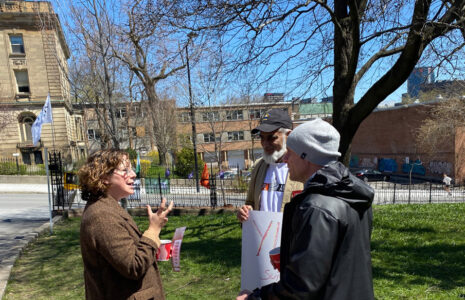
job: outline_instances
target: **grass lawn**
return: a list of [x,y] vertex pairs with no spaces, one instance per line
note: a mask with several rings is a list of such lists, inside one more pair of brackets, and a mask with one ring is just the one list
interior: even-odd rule
[[[394,205],[378,206],[374,207],[374,223],[372,247],[374,288],[376,299],[465,299],[465,203],[460,204]],[[240,287],[240,254],[241,230],[233,214],[220,215],[171,217],[168,224],[161,237],[165,239],[170,239],[176,227],[187,226],[181,253],[181,272],[172,272],[170,262],[159,262],[167,299],[234,299]],[[44,234],[26,249],[14,267],[3,299],[84,299],[82,268],[79,245],[79,218],[65,220],[55,226],[55,233],[52,237]],[[140,229],[145,230],[148,225],[144,217],[135,217]]]

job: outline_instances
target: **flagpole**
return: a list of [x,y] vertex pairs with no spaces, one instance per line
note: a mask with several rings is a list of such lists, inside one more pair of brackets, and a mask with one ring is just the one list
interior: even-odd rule
[[49,171],[48,158],[48,154],[47,147],[44,147],[45,163],[46,175],[47,179],[48,197],[49,205],[50,223],[50,234],[53,234],[53,221],[52,212],[51,195],[49,177]]
[[53,109],[51,103],[50,94],[48,94],[48,99],[49,97],[50,101],[51,112],[50,112],[52,116],[52,120],[51,124],[52,130],[52,143],[54,151],[56,151],[55,144],[55,133],[54,129],[53,114]]

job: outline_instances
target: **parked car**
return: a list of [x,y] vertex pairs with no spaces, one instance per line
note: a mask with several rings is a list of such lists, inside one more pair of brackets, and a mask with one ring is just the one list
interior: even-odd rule
[[362,169],[354,172],[354,175],[358,178],[362,179],[366,182],[371,181],[385,181],[390,180],[390,174],[386,174],[374,169]]
[[221,175],[221,173],[217,175],[218,178],[223,179],[234,179],[236,176],[237,175],[230,171],[224,171]]

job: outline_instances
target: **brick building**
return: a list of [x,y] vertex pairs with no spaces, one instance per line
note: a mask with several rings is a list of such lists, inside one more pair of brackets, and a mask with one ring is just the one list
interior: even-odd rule
[[[465,139],[465,131],[462,127],[456,130],[455,136],[451,136],[449,140],[438,148],[434,156],[429,158],[416,147],[415,139],[416,133],[423,120],[429,117],[431,109],[434,103],[414,104],[379,109],[370,114],[362,123],[353,140],[352,147],[351,167],[365,167],[378,169],[382,171],[391,171],[395,173],[408,174],[411,169],[414,175],[422,175],[428,177],[440,178],[444,172],[452,176],[457,183],[465,180],[465,170],[463,163],[465,157],[463,152]],[[421,160],[421,165],[414,163]]]
[[[263,103],[241,104],[206,107],[197,107],[195,110],[197,151],[205,162],[211,163],[215,166],[217,165],[218,155],[221,155],[222,168],[232,168],[238,167],[242,169],[250,167],[254,161],[262,156],[263,152],[259,138],[252,135],[250,131],[257,126],[262,115],[268,110],[272,108],[281,108],[288,111],[289,115],[292,115],[291,102],[278,102],[276,103]],[[190,114],[190,109],[186,107],[184,108],[177,108],[178,119],[177,128],[177,133],[180,138],[190,138],[192,135],[192,130]]]
[[[145,101],[132,103],[126,102],[119,102],[115,103],[115,113],[120,141],[120,148],[123,149],[131,148],[137,151],[142,155],[146,155],[149,151],[156,150],[152,129],[152,122],[150,117],[148,103]],[[87,134],[87,142],[88,152],[92,153],[102,148],[111,146],[110,136],[106,136],[104,128],[105,126],[101,116],[108,115],[101,107],[99,116],[96,112],[95,105],[88,104],[84,105],[79,104],[74,106],[82,108],[85,121],[85,131]],[[107,118],[106,122],[109,124],[110,122]]]

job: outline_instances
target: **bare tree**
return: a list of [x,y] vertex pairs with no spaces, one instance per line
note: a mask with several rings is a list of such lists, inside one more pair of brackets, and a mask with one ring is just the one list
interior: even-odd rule
[[423,121],[416,133],[416,141],[417,151],[423,154],[426,160],[430,160],[437,159],[439,154],[452,150],[455,154],[455,174],[463,174],[465,150],[462,144],[455,144],[464,142],[462,137],[465,132],[465,107],[464,103],[465,99],[461,98],[451,98],[429,104],[432,107],[428,118]]
[[[411,2],[399,0],[391,1],[337,0],[333,2],[319,1],[231,1],[219,0],[206,2],[198,0],[195,5],[178,4],[173,17],[177,25],[183,28],[221,32],[230,42],[226,45],[235,55],[232,63],[235,69],[251,63],[263,65],[262,82],[270,81],[278,77],[289,76],[286,85],[288,89],[300,88],[303,92],[315,89],[324,94],[328,87],[332,87],[333,101],[333,124],[341,134],[340,152],[345,163],[349,161],[352,140],[361,122],[384,100],[404,83],[416,65],[422,61],[447,69],[456,69],[457,65],[463,65],[465,0],[441,1],[426,0]],[[361,93],[358,103],[354,101],[356,89]]]
[[70,24],[70,29],[74,36],[74,40],[78,42],[81,50],[81,59],[85,58],[85,63],[87,80],[81,88],[81,100],[86,104],[93,104],[102,133],[101,147],[107,146],[107,137],[111,142],[112,146],[116,148],[120,148],[121,139],[117,122],[115,92],[118,82],[118,77],[122,70],[118,63],[112,54],[112,49],[115,49],[114,40],[114,23],[108,12],[114,4],[111,0],[86,0],[76,3],[69,3],[73,24]]
[[[125,44],[124,48],[114,50],[114,55],[120,59],[137,77],[144,87],[145,94],[149,103],[150,115],[152,119],[153,132],[160,159],[160,164],[167,164],[167,153],[174,141],[175,133],[175,117],[174,110],[175,106],[172,101],[164,101],[157,92],[157,84],[184,68],[185,64],[181,59],[183,48],[179,48],[175,39],[175,32],[170,29],[169,23],[165,21],[165,9],[163,5],[154,4],[150,1],[139,0],[129,2],[126,9],[127,19],[127,24],[119,24],[119,34],[121,42]],[[149,13],[151,18],[146,17]]]
[[7,128],[16,121],[17,123],[17,120],[15,120],[14,114],[12,110],[12,106],[10,104],[0,103],[0,133],[5,132],[6,135],[8,133],[4,130]]

